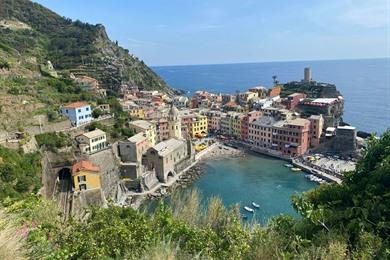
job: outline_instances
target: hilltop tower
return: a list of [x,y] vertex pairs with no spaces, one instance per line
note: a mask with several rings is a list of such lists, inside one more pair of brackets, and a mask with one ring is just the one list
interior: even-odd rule
[[311,69],[310,67],[306,67],[305,69],[304,67],[304,82],[308,82],[307,83],[312,81],[312,74]]
[[181,126],[181,119],[179,114],[179,110],[172,104],[169,113],[168,122],[169,134],[169,138],[173,138],[182,139]]

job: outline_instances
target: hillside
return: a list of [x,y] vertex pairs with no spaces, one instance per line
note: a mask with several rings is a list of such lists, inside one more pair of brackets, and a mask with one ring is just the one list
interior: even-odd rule
[[[4,77],[9,74],[13,77],[18,76],[29,79],[36,79],[41,76],[39,66],[45,64],[50,60],[59,74],[66,76],[71,72],[76,75],[87,75],[97,79],[102,87],[117,91],[121,85],[137,86],[143,89],[153,89],[167,91],[172,91],[161,79],[140,60],[129,53],[129,51],[119,46],[108,38],[104,26],[99,24],[95,25],[71,20],[63,17],[36,3],[26,0],[0,0],[0,76]],[[12,73],[7,73],[9,69]]]

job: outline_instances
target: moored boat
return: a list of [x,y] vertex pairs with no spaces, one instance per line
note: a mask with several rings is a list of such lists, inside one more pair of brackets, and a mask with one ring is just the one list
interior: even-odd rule
[[285,167],[289,168],[293,168],[294,166],[291,164],[284,164]]
[[244,209],[249,212],[253,213],[254,211],[255,210],[249,207],[245,206]]
[[254,202],[252,202],[252,206],[256,208],[260,208],[260,205]]
[[302,169],[295,167],[294,167],[290,169],[294,172],[298,172],[302,170]]

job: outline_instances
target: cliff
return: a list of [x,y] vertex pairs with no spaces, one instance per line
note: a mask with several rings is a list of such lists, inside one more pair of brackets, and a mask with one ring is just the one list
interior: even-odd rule
[[36,3],[26,0],[0,0],[0,71],[0,76],[7,74],[7,70],[13,69],[13,74],[31,78],[38,77],[42,70],[38,68],[49,60],[60,75],[67,76],[71,72],[77,75],[86,75],[97,79],[102,87],[118,91],[121,85],[137,86],[141,89],[151,90],[172,91],[158,76],[139,59],[109,39],[103,25],[93,25],[65,18]]

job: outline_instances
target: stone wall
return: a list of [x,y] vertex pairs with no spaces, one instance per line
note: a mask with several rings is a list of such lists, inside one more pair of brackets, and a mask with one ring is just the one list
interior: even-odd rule
[[112,150],[113,149],[107,149],[94,154],[89,156],[89,160],[94,164],[98,166],[101,170],[101,175],[102,189],[103,193],[107,199],[110,198],[114,199],[116,197],[118,185],[120,182],[120,176],[119,163],[116,158]]

